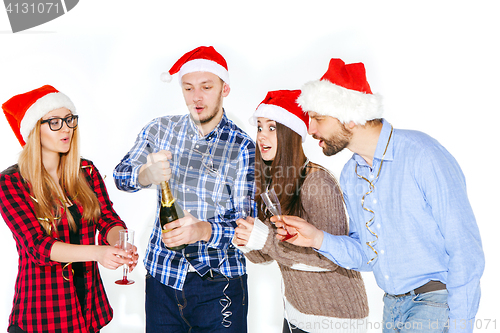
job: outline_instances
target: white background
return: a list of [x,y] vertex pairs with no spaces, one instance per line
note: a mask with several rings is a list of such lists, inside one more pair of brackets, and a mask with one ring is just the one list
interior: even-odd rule
[[[326,71],[330,58],[339,57],[347,63],[364,62],[372,91],[384,96],[385,116],[395,127],[420,130],[436,138],[456,157],[466,176],[469,196],[481,233],[486,259],[486,267],[481,283],[483,294],[477,318],[481,320],[482,328],[475,331],[493,331],[500,326],[498,310],[498,269],[494,255],[499,236],[498,199],[498,139],[500,75],[498,37],[500,26],[496,1],[253,1],[245,3],[234,1],[167,1],[85,0],[59,19],[20,33],[12,34],[6,12],[0,9],[0,102],[4,102],[12,96],[49,83],[68,95],[77,107],[82,135],[82,156],[92,159],[105,178],[109,193],[117,211],[128,225],[137,232],[136,242],[142,259],[155,215],[155,192],[150,190],[129,194],[117,191],[112,180],[112,170],[132,145],[139,130],[151,119],[157,116],[187,112],[176,79],[168,85],[158,79],[182,54],[200,45],[213,45],[227,60],[231,78],[231,91],[224,105],[229,116],[255,139],[255,129],[246,121],[269,90],[298,89],[307,81],[319,79]],[[281,332],[282,312],[280,273],[276,264],[261,266],[249,264],[249,332]],[[121,271],[100,270],[115,314],[114,319],[102,332],[144,332],[144,268],[141,262],[131,276],[137,283],[131,286],[117,286],[113,282],[120,277]],[[17,266],[15,244],[6,225],[0,223],[2,263],[0,298],[0,330],[6,329],[11,306]],[[0,170],[16,163],[20,147],[3,116],[0,116]],[[378,288],[371,273],[363,274],[369,299],[371,332],[380,331],[383,292]],[[347,150],[335,157],[324,157],[315,140],[309,138],[305,144],[306,153],[312,160],[330,168],[338,178],[342,166],[351,155]],[[497,320],[486,329],[487,320]]]

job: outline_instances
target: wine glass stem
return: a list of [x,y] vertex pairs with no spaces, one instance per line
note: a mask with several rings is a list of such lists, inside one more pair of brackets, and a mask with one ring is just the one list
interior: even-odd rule
[[125,281],[127,280],[128,272],[128,267],[129,266],[125,265],[123,267],[123,280]]

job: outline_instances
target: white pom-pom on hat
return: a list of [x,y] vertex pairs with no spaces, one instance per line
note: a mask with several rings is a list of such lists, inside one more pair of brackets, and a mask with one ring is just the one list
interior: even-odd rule
[[169,83],[172,81],[172,75],[171,75],[167,72],[162,72],[160,76],[160,80],[164,82]]

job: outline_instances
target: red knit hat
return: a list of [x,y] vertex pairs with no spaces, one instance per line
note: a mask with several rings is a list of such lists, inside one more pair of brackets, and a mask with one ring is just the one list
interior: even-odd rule
[[302,92],[297,101],[305,111],[313,111],[321,115],[330,116],[336,118],[343,123],[347,123],[351,121],[363,125],[366,121],[382,117],[382,98],[378,95],[374,95],[371,90],[366,78],[365,68],[362,63],[346,64],[340,59],[331,59],[328,70],[320,80],[308,82],[302,88]]
[[301,136],[303,142],[306,140],[309,122],[309,117],[296,102],[301,92],[300,90],[280,90],[276,91],[270,91],[265,98],[257,108],[250,120],[253,125],[257,125],[257,117],[264,117],[273,120],[286,126]]
[[205,46],[201,46],[183,55],[172,67],[168,73],[162,73],[161,78],[163,82],[170,82],[172,79],[172,75],[179,73],[179,83],[181,80],[182,76],[188,73],[201,71],[202,72],[210,72],[221,78],[225,83],[229,84],[229,76],[227,64],[224,58],[211,46],[207,47]]
[[51,111],[57,109],[64,107],[74,113],[76,112],[76,108],[70,99],[65,95],[49,85],[45,85],[37,89],[21,94],[14,96],[2,105],[5,116],[21,145],[24,147],[25,141],[36,124],[41,118]]

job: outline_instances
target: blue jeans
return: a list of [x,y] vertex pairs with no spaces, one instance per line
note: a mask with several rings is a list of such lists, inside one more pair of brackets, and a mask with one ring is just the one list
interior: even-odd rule
[[398,297],[391,295],[385,293],[384,298],[383,333],[406,332],[404,333],[416,332],[414,333],[441,332],[445,333],[449,330],[447,325],[449,309],[447,303],[448,295],[447,290],[439,290],[415,295],[413,291],[411,295]]
[[16,325],[13,325],[8,328],[8,333],[27,333],[27,332],[21,329]]
[[[149,274],[146,277],[146,333],[193,333],[202,332],[247,333],[248,298],[247,275],[227,280],[224,276],[217,274],[213,278],[209,277],[210,272],[203,277],[194,272],[187,275],[183,290],[179,291],[163,284]],[[229,303],[225,295],[230,299]]]

